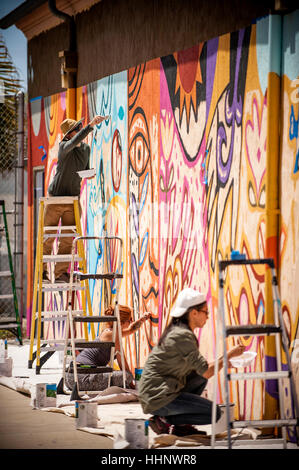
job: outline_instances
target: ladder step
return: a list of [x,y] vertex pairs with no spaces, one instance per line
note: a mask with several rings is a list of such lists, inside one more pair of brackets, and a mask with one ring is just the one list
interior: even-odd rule
[[110,280],[117,279],[122,279],[123,277],[123,275],[118,273],[112,273],[114,272],[109,273],[95,274],[88,273],[74,272],[74,276],[81,280],[90,279],[106,279]]
[[297,419],[282,419],[280,420],[255,420],[237,421],[231,422],[231,427],[234,428],[249,427],[247,426],[258,427],[269,427],[276,426],[280,427],[285,426],[298,426],[298,423],[299,424]]
[[79,340],[75,340],[75,347],[79,349],[92,348],[94,349],[106,347],[107,349],[113,347],[111,346],[115,346],[115,342],[105,342],[97,341]]
[[45,206],[47,204],[74,204],[74,201],[78,200],[78,196],[52,196],[50,197],[41,197],[39,198],[39,202],[44,202]]
[[12,275],[13,274],[9,271],[3,271],[1,272],[0,273],[0,277],[11,277]]
[[230,326],[226,327],[226,336],[237,335],[242,336],[261,335],[266,335],[277,334],[281,333],[281,327],[279,326],[268,324],[264,324],[260,325],[246,325]]
[[0,321],[0,329],[5,329],[16,328],[20,326],[20,324],[13,322],[8,322],[8,323]]
[[[49,262],[71,262],[72,259],[72,255],[44,255],[43,257],[43,261],[44,263]],[[83,261],[83,260],[79,255],[75,255],[74,257],[74,261]]]
[[[113,372],[113,368],[109,367],[105,367],[87,366],[77,364],[77,373],[80,374],[93,374],[98,373]],[[74,373],[74,370],[72,366],[71,365],[68,372],[73,373]]]
[[[65,342],[65,339],[56,339],[52,338],[54,339],[47,339],[49,340],[43,339],[41,339],[41,342],[47,344],[63,344],[64,346]],[[43,349],[42,345],[41,348],[42,349]]]
[[11,294],[6,294],[4,295],[0,295],[0,300],[9,299],[13,299],[13,295]]
[[51,233],[53,234],[47,233],[49,234],[44,234],[43,237],[44,239],[53,238],[61,238],[65,237],[72,238],[70,237],[74,238],[78,236],[79,236],[79,234],[75,232],[71,232],[73,233],[55,233],[57,234]]
[[40,320],[43,322],[50,322],[61,321],[65,321],[67,319],[67,315],[61,315],[57,316],[44,317]]
[[228,379],[231,380],[246,380],[263,379],[267,380],[274,379],[289,378],[291,374],[290,373],[289,371],[274,371],[272,372],[263,372],[241,373],[234,373],[228,374]]
[[10,316],[0,316],[0,323],[7,323],[16,322],[16,317],[15,313]]
[[[55,284],[43,284],[42,291],[43,292],[66,291],[70,289],[70,284],[66,283],[57,283]],[[75,283],[77,284],[72,284],[72,290],[86,290],[86,286],[82,286],[81,284]]]
[[97,323],[106,322],[115,322],[117,321],[117,317],[113,316],[85,316],[83,317],[74,317],[73,320],[75,322],[89,322],[93,323],[93,322]]
[[[63,230],[77,230],[77,229],[76,225],[70,225],[66,226],[44,226],[44,231],[50,230],[54,230],[58,231]],[[50,233],[49,235],[51,235]],[[69,235],[71,235],[70,233]]]
[[[54,315],[58,316],[61,315],[67,315],[68,311],[69,310],[58,310],[56,311],[43,311],[41,312],[42,316],[45,315]],[[84,314],[83,310],[75,310],[71,313],[75,314],[82,315]],[[36,315],[38,315],[38,312],[36,312]]]

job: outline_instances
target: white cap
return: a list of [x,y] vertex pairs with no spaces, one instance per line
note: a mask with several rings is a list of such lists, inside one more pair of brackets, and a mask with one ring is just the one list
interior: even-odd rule
[[170,316],[173,317],[181,317],[190,307],[198,305],[206,302],[206,296],[202,293],[191,288],[185,288],[179,293],[174,307],[171,311]]

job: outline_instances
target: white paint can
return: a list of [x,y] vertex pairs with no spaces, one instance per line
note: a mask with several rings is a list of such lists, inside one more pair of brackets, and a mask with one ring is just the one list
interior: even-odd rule
[[5,364],[8,357],[7,342],[7,340],[0,340],[0,362],[1,364]]
[[31,389],[31,406],[37,409],[51,407],[56,407],[57,392],[57,388],[56,384],[39,383],[34,385]]
[[[218,405],[221,411],[221,415],[220,419],[216,422],[215,429],[215,434],[219,434],[227,431],[227,412],[226,405],[222,404],[223,405]],[[234,420],[234,416],[235,404],[230,402],[229,407],[230,421],[233,422]]]
[[13,361],[11,357],[7,357],[1,362],[0,360],[0,375],[8,377],[12,377],[12,373]]
[[96,428],[98,420],[97,415],[97,403],[81,401],[76,401],[75,405],[76,427],[76,428],[89,427]]
[[147,449],[149,444],[148,437],[148,421],[144,419],[130,418],[125,420],[125,440],[130,444],[128,448],[131,449]]

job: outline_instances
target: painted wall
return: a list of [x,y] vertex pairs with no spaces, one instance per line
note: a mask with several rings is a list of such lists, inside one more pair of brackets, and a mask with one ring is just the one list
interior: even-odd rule
[[[280,257],[280,284],[282,307],[288,335],[292,366],[298,397],[299,395],[299,294],[298,290],[299,260],[299,141],[298,136],[299,114],[299,9],[292,14],[284,17],[283,26],[282,57],[282,81],[281,104],[282,113],[281,126],[281,152],[280,197],[281,215],[279,249]],[[286,396],[289,415],[291,413],[291,406],[289,394]]]
[[[91,149],[91,167],[96,168],[96,177],[82,185],[83,227],[89,235],[103,236],[105,232],[122,238],[124,242],[120,302],[133,307],[135,319],[145,311],[152,311],[151,321],[141,328],[140,335],[126,341],[125,347],[130,366],[143,365],[149,352],[169,320],[169,314],[179,291],[187,286],[203,290],[207,294],[211,317],[204,329],[198,332],[201,352],[212,362],[215,354],[216,323],[218,316],[218,260],[229,258],[232,250],[238,250],[249,258],[265,258],[267,111],[267,88],[269,71],[269,17],[264,17],[248,28],[201,43],[189,49],[141,64],[137,67],[105,78],[77,89],[78,119],[84,116],[86,124],[95,114],[110,114],[112,119],[101,123],[88,139]],[[298,349],[299,295],[295,288],[298,268],[298,103],[292,102],[293,80],[298,77],[298,11],[285,17],[283,87],[282,110],[283,122],[281,170],[281,189],[280,280],[283,309],[287,321],[294,365]],[[227,323],[233,324],[265,322],[265,268],[257,265],[229,269],[226,274],[224,291]],[[265,392],[262,381],[249,381],[231,384],[231,398],[236,404],[236,419],[262,418],[265,402]],[[47,166],[47,185],[53,173],[60,135],[59,126],[65,111],[64,95],[56,95],[47,100],[51,102],[50,125],[53,129],[49,143]],[[114,297],[114,284],[95,285],[91,281],[90,288],[94,313],[100,313]],[[265,338],[242,337],[246,347],[257,352],[256,360],[246,370],[263,370],[268,367],[265,355]],[[105,265],[105,260],[95,244],[90,247],[88,262],[90,270],[100,272]],[[110,262],[115,263],[118,248],[113,245]],[[212,397],[212,379],[208,386],[208,395]],[[235,340],[229,339],[228,345],[233,346]],[[46,119],[41,108],[41,120]],[[222,401],[222,386],[219,397]]]

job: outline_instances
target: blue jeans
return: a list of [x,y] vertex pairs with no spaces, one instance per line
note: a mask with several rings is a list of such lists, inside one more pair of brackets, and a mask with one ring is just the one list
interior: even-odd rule
[[[182,390],[179,396],[165,406],[155,410],[155,415],[166,417],[168,422],[173,425],[189,424],[200,425],[211,424],[212,420],[212,401],[209,400],[200,396],[204,389],[208,380],[194,372],[192,372],[187,378],[186,386]],[[219,406],[217,404],[216,409],[216,420],[218,421],[221,415]]]

